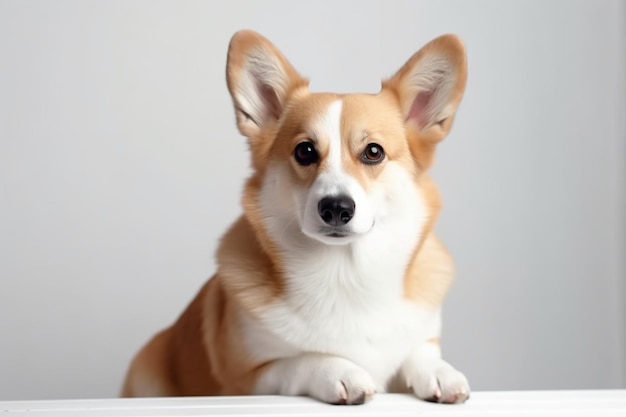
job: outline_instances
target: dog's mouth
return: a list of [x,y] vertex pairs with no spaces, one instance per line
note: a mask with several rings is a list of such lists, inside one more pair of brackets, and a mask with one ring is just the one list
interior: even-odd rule
[[343,238],[352,235],[352,233],[344,228],[325,227],[321,227],[318,232],[321,235],[332,238]]
[[[360,235],[362,233],[356,233],[347,227],[335,227],[323,226],[318,229],[318,234],[329,238],[341,240],[343,238],[348,238],[356,235]],[[373,220],[372,225],[368,231],[372,229],[375,223]]]

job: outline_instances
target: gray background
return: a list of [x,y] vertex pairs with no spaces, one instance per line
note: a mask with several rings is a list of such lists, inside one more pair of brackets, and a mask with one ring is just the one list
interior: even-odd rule
[[245,140],[237,133],[224,79],[225,54],[229,37],[239,28],[253,28],[271,38],[301,72],[312,79],[312,90],[377,92],[381,77],[390,75],[429,39],[446,32],[456,32],[467,42],[470,81],[451,136],[441,145],[434,174],[446,203],[437,229],[457,260],[458,280],[446,304],[444,354],[467,375],[475,390],[626,387],[624,215],[626,5],[620,1],[231,1],[225,2],[153,1],[1,1],[0,7],[0,399],[105,397],[116,395],[129,359],[151,334],[173,321],[214,269],[213,253],[219,236],[240,211],[238,203],[243,180],[249,172]]

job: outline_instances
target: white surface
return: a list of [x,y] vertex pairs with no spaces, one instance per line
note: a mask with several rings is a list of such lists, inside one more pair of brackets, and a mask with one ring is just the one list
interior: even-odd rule
[[191,398],[138,399],[20,402],[0,402],[0,412],[3,417],[38,415],[47,417],[64,416],[104,417],[125,416],[199,416],[203,415],[218,416],[367,416],[435,416],[439,417],[456,416],[529,416],[608,417],[626,415],[626,390],[614,391],[478,392],[464,405],[445,405],[422,402],[409,395],[379,395],[367,404],[359,406],[339,406],[327,405],[308,398],[296,397],[215,397]]
[[391,74],[422,44],[443,32],[456,32],[466,41],[469,57],[468,88],[451,135],[441,147],[434,174],[446,203],[437,229],[457,260],[458,279],[445,308],[443,355],[467,375],[474,389],[625,388],[624,188],[624,99],[625,3],[621,1],[322,1],[206,1],[35,1],[3,0],[0,11],[0,399],[108,397],[117,394],[129,358],[150,335],[175,319],[213,270],[213,251],[222,232],[239,213],[238,199],[248,164],[244,139],[238,135],[224,79],[225,53],[232,32],[245,26],[260,31],[276,43],[304,74],[311,77],[313,90],[378,91],[380,77]]

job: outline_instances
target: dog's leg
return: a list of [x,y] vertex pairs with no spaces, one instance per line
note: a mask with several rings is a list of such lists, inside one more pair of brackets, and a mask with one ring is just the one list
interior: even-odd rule
[[407,382],[407,386],[411,389],[418,398],[442,403],[461,403],[469,399],[470,388],[466,377],[441,358],[441,352],[438,339],[434,339],[424,343],[416,349],[402,367],[402,372]]
[[361,404],[369,400],[377,392],[376,385],[369,374],[363,369],[347,359],[323,354],[304,354],[294,357],[275,360],[262,369],[262,374],[257,381],[255,393],[259,395],[306,395],[331,404]]

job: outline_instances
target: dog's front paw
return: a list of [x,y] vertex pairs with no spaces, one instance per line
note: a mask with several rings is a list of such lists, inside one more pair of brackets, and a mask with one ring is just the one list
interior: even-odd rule
[[347,359],[325,354],[310,353],[276,360],[266,366],[256,383],[254,393],[258,395],[306,395],[324,402],[332,404],[362,404],[372,398],[377,390],[377,386],[369,374],[362,368]]
[[460,372],[444,361],[440,361],[438,364],[421,369],[416,370],[412,373],[409,384],[416,396],[421,399],[441,403],[448,403],[453,404],[465,402],[469,398],[470,392],[470,388],[467,378]]
[[331,404],[344,405],[357,405],[362,404],[369,400],[373,397],[377,390],[376,386],[371,377],[364,369],[346,361],[339,366],[325,369],[324,372],[317,373],[316,378],[311,379],[310,392],[310,396]]

